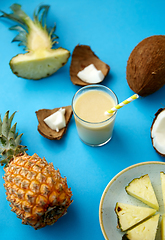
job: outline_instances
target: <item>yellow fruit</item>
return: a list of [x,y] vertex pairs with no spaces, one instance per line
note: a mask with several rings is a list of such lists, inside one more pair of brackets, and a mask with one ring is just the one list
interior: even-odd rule
[[7,111],[2,121],[0,116],[0,164],[5,165],[4,186],[6,190],[7,199],[11,204],[12,211],[16,213],[18,218],[22,219],[22,223],[30,225],[36,229],[42,228],[47,225],[51,225],[67,212],[67,209],[72,202],[71,198],[72,196],[71,188],[68,188],[66,177],[62,179],[59,170],[55,170],[52,163],[48,164],[44,157],[42,160],[37,154],[30,156],[24,152],[27,150],[26,146],[21,145],[21,136],[23,135],[16,132],[16,122],[12,127],[11,125],[15,112],[9,117],[9,111]]
[[143,202],[149,206],[157,210],[159,210],[159,207],[157,199],[151,182],[150,178],[148,174],[146,174],[140,177],[141,178],[136,178],[131,181],[126,188],[125,187],[127,193],[132,196]]
[[158,214],[154,216],[130,230],[124,235],[122,239],[125,240],[155,240],[156,233],[157,231],[159,218],[159,214]]
[[58,38],[55,33],[56,26],[48,28],[46,24],[46,18],[50,5],[41,5],[38,7],[38,11],[35,10],[33,15],[34,19],[33,20],[21,9],[21,5],[17,4],[14,4],[10,6],[12,13],[8,14],[0,10],[0,12],[3,14],[0,16],[14,21],[19,23],[9,29],[18,31],[18,35],[12,41],[19,41],[19,45],[24,46],[27,52],[23,54],[19,54],[12,58],[10,62],[10,66],[13,73],[19,77],[36,80],[49,76],[56,72],[60,68],[64,66],[67,62],[70,56],[70,52],[63,48],[53,48],[56,43],[57,43],[56,39]]
[[72,201],[71,199],[72,193],[70,189],[68,188],[66,178],[62,178],[60,174],[59,170],[55,170],[52,163],[48,164],[44,157],[42,160],[37,154],[30,156],[25,153],[25,154],[15,157],[8,165],[5,169],[5,174],[4,178],[5,182],[4,186],[6,190],[7,199],[11,204],[12,211],[16,213],[19,218],[22,219],[22,223],[30,225],[36,229],[42,228],[47,225],[51,225],[58,220],[61,216],[65,214],[68,208]]

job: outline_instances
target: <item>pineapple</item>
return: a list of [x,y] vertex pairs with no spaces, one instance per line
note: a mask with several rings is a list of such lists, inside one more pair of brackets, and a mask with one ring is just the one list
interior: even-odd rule
[[14,13],[8,14],[3,11],[0,12],[4,13],[1,16],[12,20],[18,22],[19,25],[14,26],[9,29],[19,31],[19,33],[12,41],[20,41],[19,46],[24,45],[27,52],[23,54],[19,54],[12,58],[10,62],[10,66],[13,73],[19,77],[36,80],[46,77],[53,74],[60,68],[65,65],[71,53],[67,50],[62,48],[52,49],[53,45],[55,45],[57,37],[54,33],[56,28],[56,25],[52,28],[47,28],[46,23],[46,17],[49,9],[49,5],[41,5],[38,10],[39,11],[34,11],[34,21],[21,9],[21,5],[17,4],[14,4],[10,7],[13,12]]
[[165,209],[165,173],[164,172],[160,172],[161,185],[162,189],[163,200],[164,206],[164,211]]
[[117,213],[118,221],[118,225],[121,230],[121,231],[125,231],[129,229],[139,223],[151,216],[155,214],[156,212],[156,210],[154,209],[144,207],[140,207],[127,204],[123,203],[121,203],[117,202],[115,209],[116,215]]
[[51,225],[67,212],[67,209],[72,202],[71,198],[72,194],[71,189],[68,187],[66,178],[61,177],[59,170],[55,170],[52,163],[48,164],[44,157],[42,160],[37,154],[30,156],[26,153],[27,148],[21,145],[21,138],[22,134],[18,135],[16,131],[16,122],[11,128],[11,124],[15,113],[13,113],[9,119],[9,111],[7,111],[2,122],[0,120],[0,143],[1,165],[5,165],[4,186],[6,190],[7,200],[10,202],[11,210],[16,213],[17,217],[21,219],[23,224],[30,225],[35,229],[39,229],[47,225]]
[[154,190],[153,188],[148,174],[147,174],[143,176],[142,177],[133,179],[126,188],[125,187],[127,193],[143,202],[149,206],[157,210],[159,210],[159,207],[158,202],[155,195]]
[[165,212],[162,216],[161,225],[161,240],[165,240]]
[[156,235],[158,225],[159,215],[160,214],[158,214],[154,216],[142,223],[130,230],[124,235],[122,239],[125,240],[154,240]]

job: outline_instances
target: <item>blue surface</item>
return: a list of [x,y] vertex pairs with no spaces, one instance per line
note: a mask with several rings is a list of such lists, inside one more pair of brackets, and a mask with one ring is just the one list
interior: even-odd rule
[[[99,203],[105,187],[114,176],[123,169],[133,164],[148,161],[165,161],[155,151],[152,146],[150,136],[150,127],[156,111],[161,107],[165,106],[165,87],[150,96],[137,100],[121,109],[117,114],[113,138],[107,145],[97,148],[88,147],[80,141],[77,132],[73,117],[64,137],[59,141],[51,141],[41,136],[37,130],[38,123],[35,111],[44,108],[50,109],[70,105],[73,95],[80,87],[73,85],[70,79],[69,70],[71,57],[66,65],[50,77],[37,81],[27,80],[16,77],[11,71],[9,65],[10,58],[24,51],[15,43],[10,43],[17,32],[7,30],[13,23],[6,20],[0,20],[0,30],[1,34],[0,41],[0,112],[3,116],[8,109],[11,113],[17,110],[14,120],[20,133],[24,132],[21,143],[28,146],[28,154],[36,153],[41,157],[45,157],[48,162],[53,162],[54,166],[60,169],[62,176],[67,176],[68,184],[73,193],[73,204],[68,208],[68,213],[51,226],[35,231],[32,227],[23,225],[14,213],[10,211],[10,207],[5,195],[5,191],[3,185],[4,181],[0,177],[0,235],[1,239],[26,240],[40,239],[73,240],[104,239],[99,224]],[[112,0],[87,0],[80,1],[74,0],[50,0],[43,2],[51,5],[48,15],[48,25],[53,25],[55,21],[58,27],[56,32],[59,37],[59,46],[66,48],[72,53],[74,48],[77,44],[89,45],[98,57],[112,67],[103,84],[111,88],[117,95],[120,102],[133,94],[126,81],[126,66],[129,55],[135,46],[143,39],[151,35],[164,34],[165,16],[164,12],[165,6],[165,1],[157,0],[136,0],[132,1]],[[21,0],[17,2],[21,4],[26,13],[32,16],[33,10],[41,2],[37,0],[31,0],[25,1]],[[9,6],[15,2],[11,0],[4,1],[0,0],[0,9],[10,13]],[[5,174],[2,167],[0,173]]]

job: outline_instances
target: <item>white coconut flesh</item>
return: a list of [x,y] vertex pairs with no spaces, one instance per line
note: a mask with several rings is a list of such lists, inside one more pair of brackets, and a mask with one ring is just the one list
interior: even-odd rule
[[162,110],[157,116],[154,121],[152,126],[151,131],[152,143],[154,147],[157,151],[163,155],[165,155],[165,110]]
[[103,82],[104,77],[103,72],[102,74],[101,70],[97,70],[94,65],[95,64],[91,64],[89,65],[82,70],[78,72],[77,76],[83,81],[89,83],[93,84],[100,83],[102,80]]

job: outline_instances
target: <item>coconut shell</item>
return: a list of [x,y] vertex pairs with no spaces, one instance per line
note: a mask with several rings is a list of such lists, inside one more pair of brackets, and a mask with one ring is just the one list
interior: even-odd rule
[[97,70],[101,70],[104,76],[106,77],[110,69],[109,65],[108,65],[99,59],[91,49],[90,46],[84,45],[77,45],[74,50],[72,56],[71,64],[70,69],[70,76],[71,80],[74,85],[78,85],[83,86],[90,85],[90,83],[87,83],[83,81],[79,78],[77,76],[78,72],[82,70],[86,67],[91,64],[94,64]]
[[135,47],[131,53],[127,62],[126,75],[127,81],[130,88],[136,93],[142,96],[146,96],[155,92],[162,87],[165,83],[165,36],[163,35],[156,35],[144,39]]
[[150,129],[151,133],[151,138],[153,147],[156,151],[157,153],[163,157],[165,157],[165,155],[159,152],[155,147],[153,142],[152,133],[152,129],[155,122],[159,114],[163,111],[165,111],[165,108],[160,108],[155,114],[155,118],[154,118]]
[[60,132],[56,132],[56,131],[51,129],[44,121],[44,119],[56,112],[61,108],[55,108],[51,110],[49,109],[41,109],[35,112],[36,113],[39,124],[38,125],[38,130],[39,132],[42,136],[51,140],[60,140],[66,132],[67,128],[73,113],[72,108],[71,106],[62,107],[64,110],[65,108],[65,113],[66,127],[63,128],[58,131]]

